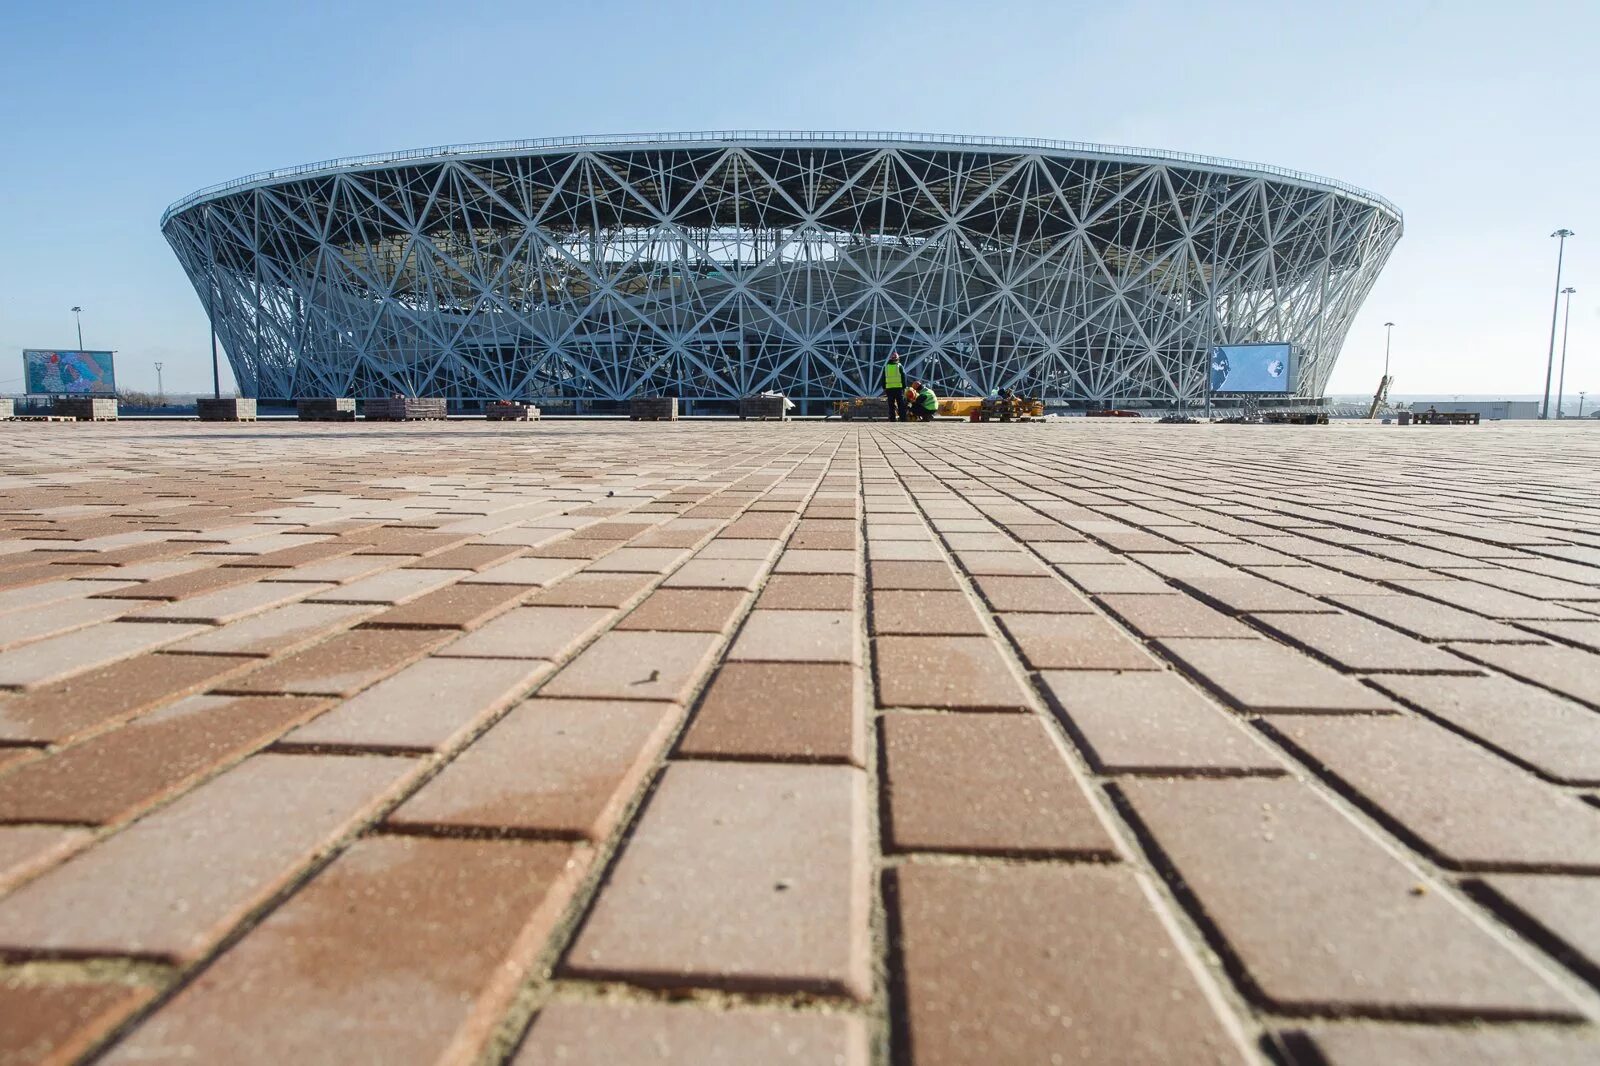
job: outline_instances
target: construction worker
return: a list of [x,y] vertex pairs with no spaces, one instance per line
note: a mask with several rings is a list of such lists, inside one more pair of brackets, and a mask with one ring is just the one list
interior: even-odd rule
[[911,384],[914,391],[914,398],[913,417],[923,421],[932,422],[938,406],[938,397],[931,386],[919,381],[915,381]]
[[882,386],[888,404],[888,416],[890,421],[908,421],[905,387],[906,380],[898,352],[891,352],[883,369]]

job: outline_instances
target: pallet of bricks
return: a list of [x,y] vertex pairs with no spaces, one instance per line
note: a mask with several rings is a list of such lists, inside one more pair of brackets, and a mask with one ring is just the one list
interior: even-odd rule
[[785,396],[776,394],[741,397],[739,401],[739,419],[788,420],[788,402]]
[[678,397],[654,397],[652,398],[635,398],[630,401],[629,412],[630,420],[672,421],[678,419]]
[[521,421],[538,420],[541,415],[540,409],[532,404],[510,401],[491,401],[485,407],[485,419],[492,421]]
[[257,420],[257,401],[252,398],[196,398],[197,418],[202,421],[219,421],[252,422]]
[[81,421],[114,421],[118,419],[118,401],[114,398],[64,397],[55,400],[52,407],[53,415]]
[[364,401],[364,418],[369,421],[395,421],[442,420],[447,417],[446,401],[442,398],[402,398],[389,398],[371,399]]
[[356,418],[356,401],[352,398],[312,398],[297,400],[297,414],[300,421],[320,421],[353,422]]

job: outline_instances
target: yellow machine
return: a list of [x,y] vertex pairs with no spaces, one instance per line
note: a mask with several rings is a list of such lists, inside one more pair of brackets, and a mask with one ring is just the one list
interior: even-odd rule
[[[1036,419],[1044,417],[1044,406],[1041,400],[1015,396],[990,398],[972,397],[952,397],[941,399],[936,409],[938,416],[962,418],[974,422],[1000,421],[1005,422]],[[834,414],[844,420],[886,420],[888,416],[887,401],[881,396],[836,401],[833,406]]]

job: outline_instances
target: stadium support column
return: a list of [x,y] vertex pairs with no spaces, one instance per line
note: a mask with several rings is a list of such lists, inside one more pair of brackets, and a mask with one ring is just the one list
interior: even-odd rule
[[1573,231],[1562,227],[1550,235],[1559,238],[1558,251],[1558,259],[1547,362],[1547,372],[1544,390],[1543,403],[1540,419],[1549,419],[1550,395],[1554,365],[1555,341],[1562,286],[1562,272],[1565,240],[1574,235]]
[[211,353],[213,372],[214,398],[220,399],[220,377],[218,355],[218,347],[214,315],[215,285],[215,278],[208,290],[207,308],[208,328],[210,333]]

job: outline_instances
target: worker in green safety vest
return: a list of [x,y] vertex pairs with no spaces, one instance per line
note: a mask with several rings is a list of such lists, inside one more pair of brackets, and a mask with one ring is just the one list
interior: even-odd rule
[[890,421],[909,421],[905,393],[906,381],[903,368],[900,363],[900,358],[897,352],[891,352],[883,369],[882,378],[882,388],[888,404],[888,416]]
[[913,417],[922,421],[932,421],[937,410],[939,400],[932,387],[926,383],[918,381],[912,381],[912,387],[915,397]]

